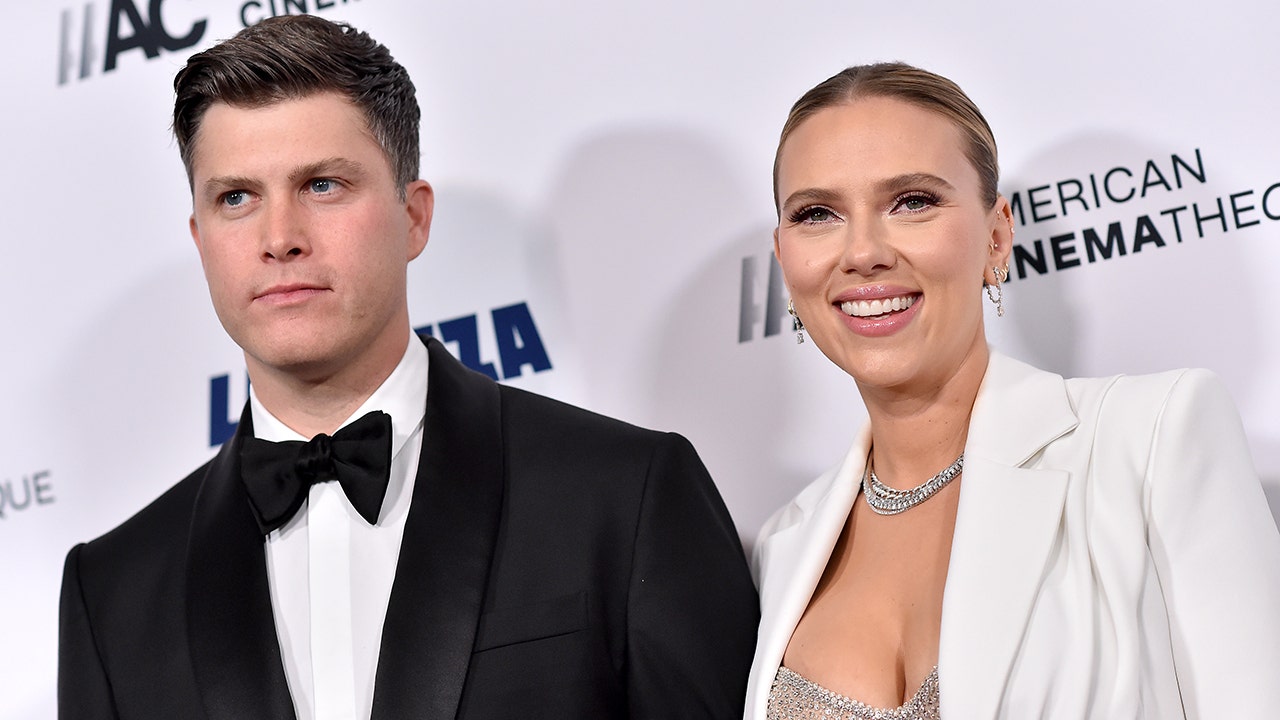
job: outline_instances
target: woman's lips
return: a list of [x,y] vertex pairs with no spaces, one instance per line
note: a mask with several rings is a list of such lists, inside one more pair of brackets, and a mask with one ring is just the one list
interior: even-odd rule
[[865,300],[844,300],[836,305],[846,326],[859,335],[870,337],[878,337],[890,335],[900,330],[913,320],[923,300],[923,296],[917,292]]
[[912,306],[918,297],[914,293],[892,297],[869,300],[848,300],[841,303],[839,308],[847,315],[864,318],[872,318],[884,314],[905,310]]

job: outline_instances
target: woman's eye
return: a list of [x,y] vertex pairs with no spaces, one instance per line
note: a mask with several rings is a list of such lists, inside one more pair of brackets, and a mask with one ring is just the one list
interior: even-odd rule
[[900,208],[909,212],[920,212],[933,206],[938,202],[933,197],[921,194],[911,194],[899,198],[895,204],[895,208]]
[[799,223],[807,223],[811,224],[828,222],[836,218],[835,214],[827,208],[816,206],[801,209],[792,215],[791,221]]

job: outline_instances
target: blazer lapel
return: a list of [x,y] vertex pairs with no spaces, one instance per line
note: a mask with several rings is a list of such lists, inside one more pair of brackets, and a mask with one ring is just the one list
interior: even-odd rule
[[943,717],[995,718],[1059,529],[1067,482],[1067,472],[1024,468],[1042,448],[1078,425],[1062,378],[993,353],[971,417],[958,510],[943,604],[939,667]]
[[295,718],[274,623],[262,536],[253,518],[240,477],[239,456],[242,438],[252,434],[251,416],[247,403],[236,433],[212,461],[196,499],[187,556],[187,629],[193,670],[209,720],[237,720],[248,717],[282,719]]
[[808,605],[847,519],[857,493],[869,446],[870,433],[863,429],[841,465],[803,490],[779,519],[779,527],[762,539],[758,552],[760,577],[767,577],[769,581],[760,588],[762,618],[746,701],[746,717],[763,719],[766,713],[768,694],[794,629]]
[[446,720],[456,717],[472,652],[501,514],[504,474],[499,386],[459,364],[438,341],[426,338],[429,354],[429,374],[422,453],[383,631],[372,710],[373,720],[408,718]]

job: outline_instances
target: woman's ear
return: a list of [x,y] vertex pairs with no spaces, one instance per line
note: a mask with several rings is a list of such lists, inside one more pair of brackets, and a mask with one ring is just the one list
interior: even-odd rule
[[1004,272],[1004,278],[1008,277],[1010,260],[1014,236],[1014,220],[1009,202],[1003,195],[999,195],[992,212],[988,258],[984,272],[984,279],[989,284],[995,284],[997,280],[994,268],[1001,268]]

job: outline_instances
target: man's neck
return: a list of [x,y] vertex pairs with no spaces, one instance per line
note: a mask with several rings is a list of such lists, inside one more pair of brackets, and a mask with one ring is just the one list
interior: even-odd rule
[[303,437],[310,438],[320,433],[332,435],[386,380],[402,360],[409,338],[407,331],[404,341],[381,352],[367,352],[355,361],[332,371],[318,371],[312,367],[304,371],[294,368],[275,368],[264,365],[246,355],[246,362],[254,392],[262,406],[276,418]]

